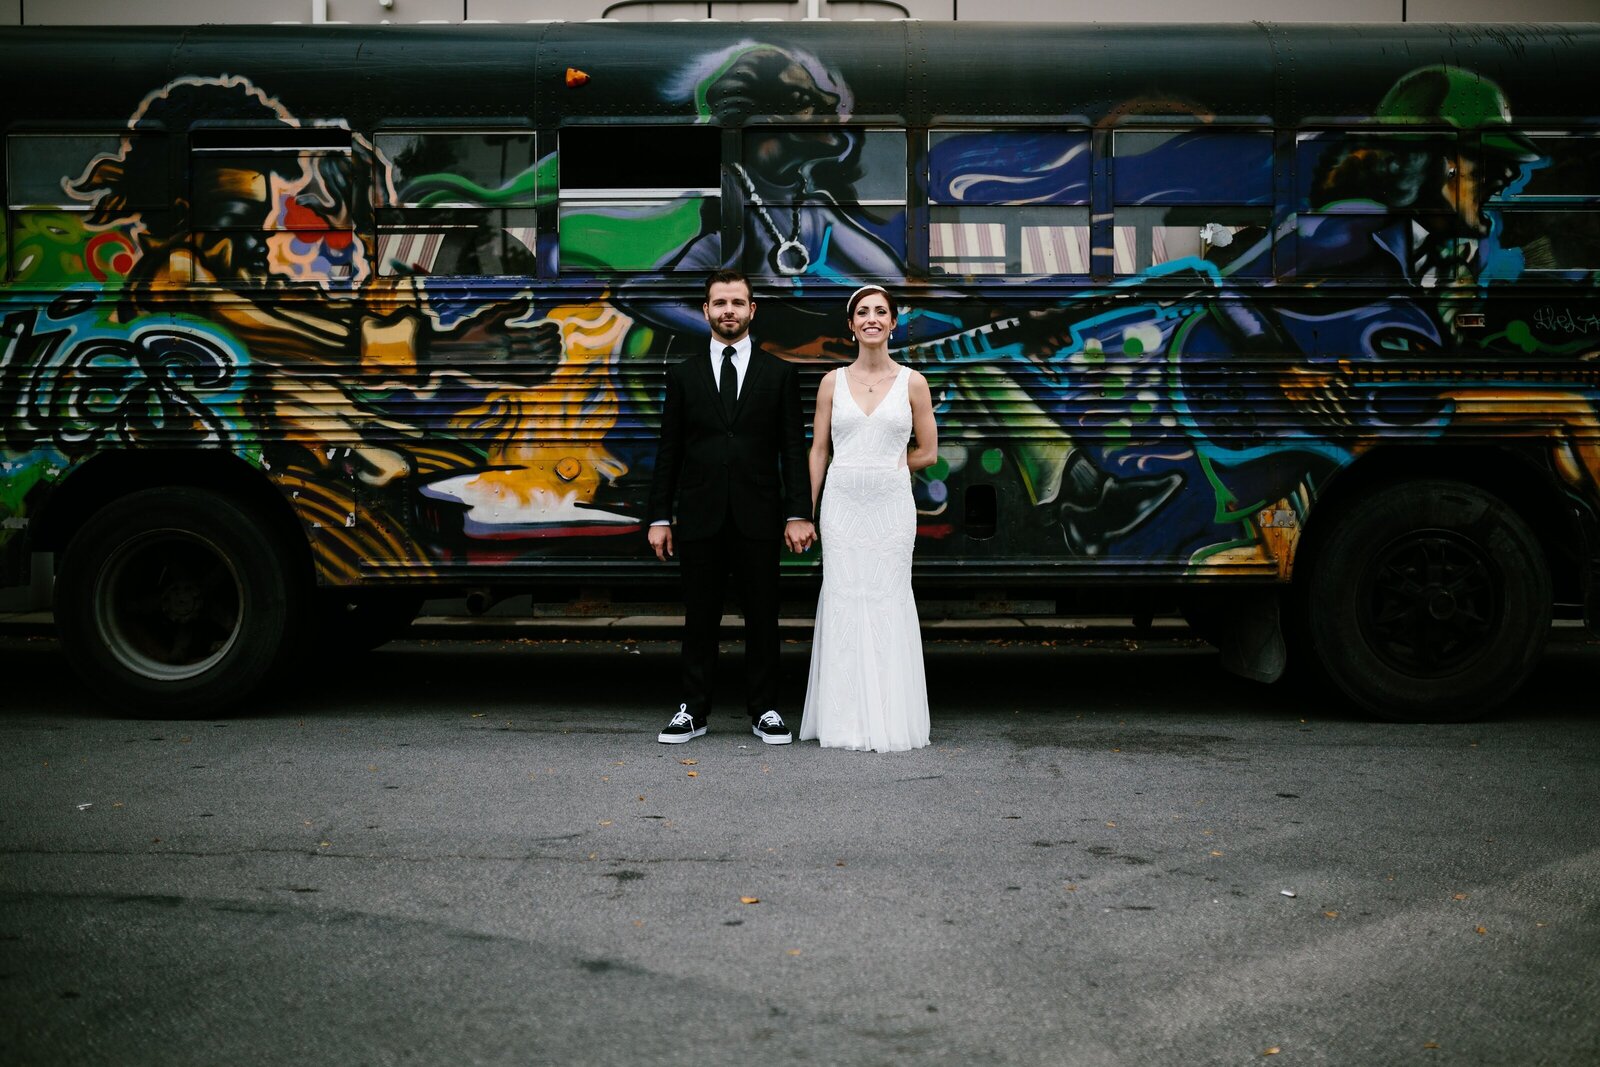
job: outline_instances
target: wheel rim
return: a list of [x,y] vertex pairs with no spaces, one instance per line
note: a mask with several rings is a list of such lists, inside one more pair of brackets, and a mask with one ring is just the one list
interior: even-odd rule
[[124,542],[106,562],[94,598],[95,621],[105,646],[123,667],[145,678],[175,682],[201,675],[223,660],[237,640],[243,623],[244,588],[232,561],[210,541],[190,531],[158,529]]
[[1394,541],[1375,554],[1365,572],[1359,598],[1361,631],[1370,648],[1391,668],[1417,677],[1444,676],[1458,671],[1478,657],[1499,631],[1503,604],[1500,576],[1489,554],[1473,540],[1448,531],[1427,531],[1410,534]]

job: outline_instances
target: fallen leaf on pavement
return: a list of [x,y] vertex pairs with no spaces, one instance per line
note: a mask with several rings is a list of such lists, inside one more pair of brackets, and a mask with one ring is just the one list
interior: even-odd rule
[[604,827],[611,826],[614,822],[611,820],[600,820],[598,824],[599,826]]
[[1468,894],[1464,893],[1458,893],[1453,896],[1453,900],[1462,901],[1468,899]]
[[751,896],[742,896],[740,899],[740,904],[751,905],[760,903],[760,898]]
[[1481,936],[1486,935],[1488,931],[1485,927],[1480,925],[1475,928],[1476,933]]
[[1264,1050],[1263,1055],[1268,1056],[1276,1055],[1281,1052],[1281,1048],[1277,1046],[1274,1046]]
[[681,759],[680,763],[684,765],[692,766],[697,764],[697,760],[693,759]]
[[1340,913],[1336,910],[1324,911],[1325,918],[1334,919],[1338,918]]
[[698,772],[692,770],[687,772],[687,777],[693,778],[698,776]]

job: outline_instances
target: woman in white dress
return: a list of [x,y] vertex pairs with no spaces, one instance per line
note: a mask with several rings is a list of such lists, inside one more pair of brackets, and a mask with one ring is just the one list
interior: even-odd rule
[[911,589],[911,568],[917,523],[910,473],[930,466],[937,459],[937,433],[928,383],[923,375],[892,361],[887,345],[898,315],[892,297],[881,287],[865,286],[853,293],[847,305],[848,324],[859,348],[855,362],[827,374],[819,387],[809,465],[814,511],[819,497],[823,574],[800,738],[818,740],[823,747],[897,752],[929,744],[929,716],[917,610]]

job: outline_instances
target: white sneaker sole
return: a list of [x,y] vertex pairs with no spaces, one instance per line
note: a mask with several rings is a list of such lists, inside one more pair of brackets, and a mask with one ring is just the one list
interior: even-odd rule
[[701,736],[707,732],[707,727],[703,726],[684,733],[676,733],[670,734],[665,732],[658,734],[658,742],[668,744],[680,744]]
[[772,736],[762,733],[759,728],[752,726],[752,733],[766,744],[773,745],[784,745],[792,743],[793,739],[792,733],[787,734],[780,736]]

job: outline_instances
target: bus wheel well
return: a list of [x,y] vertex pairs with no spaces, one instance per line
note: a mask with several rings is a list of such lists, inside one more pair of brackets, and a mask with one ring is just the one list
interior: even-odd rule
[[188,487],[208,490],[228,497],[250,508],[272,526],[273,532],[290,552],[296,571],[310,581],[312,573],[309,546],[289,506],[261,472],[230,452],[139,452],[107,452],[90,459],[71,473],[51,494],[47,506],[31,528],[37,549],[59,554],[89,519],[110,503],[137,491],[159,488]]
[[[1582,542],[1574,514],[1553,472],[1536,461],[1536,454],[1499,448],[1389,446],[1371,450],[1342,472],[1319,495],[1306,522],[1295,560],[1296,578],[1312,573],[1322,544],[1352,507],[1381,489],[1407,482],[1430,479],[1453,480],[1473,486],[1502,499],[1532,528],[1548,561],[1556,602],[1582,600],[1582,562],[1568,547]],[[1304,580],[1294,583],[1303,589]]]

